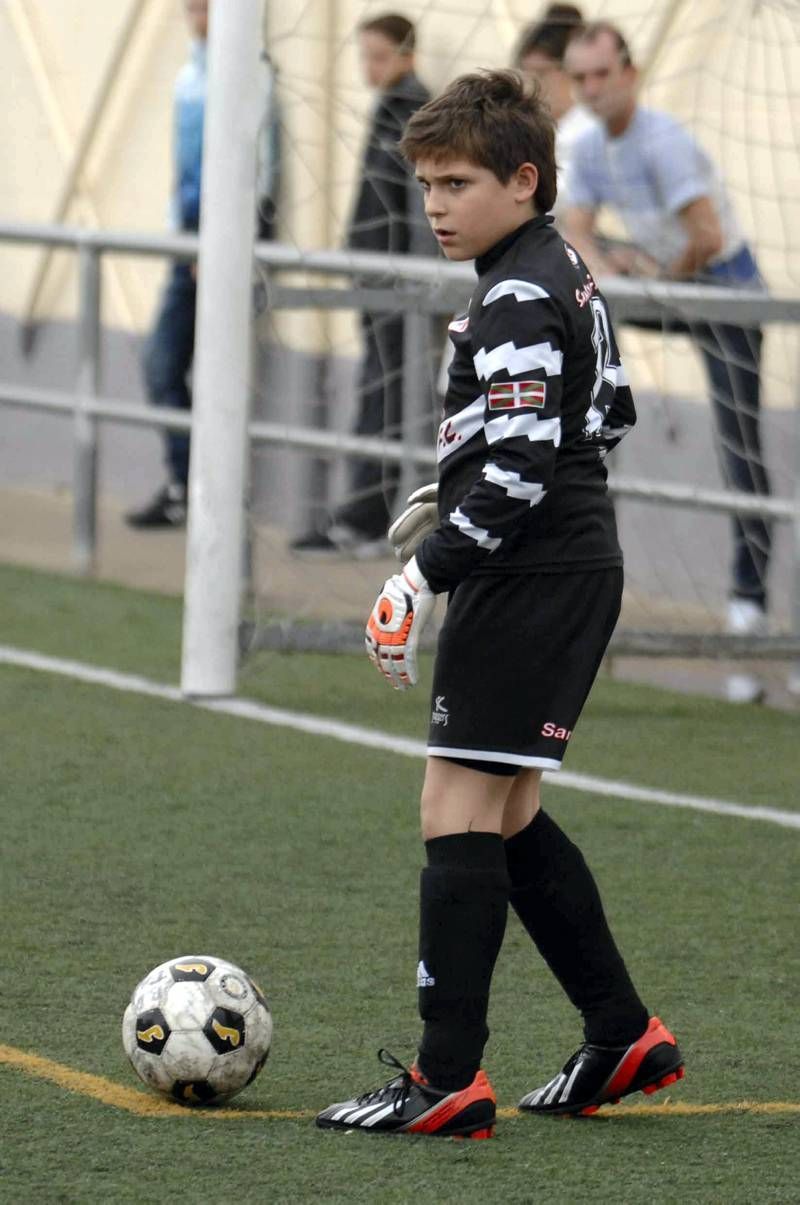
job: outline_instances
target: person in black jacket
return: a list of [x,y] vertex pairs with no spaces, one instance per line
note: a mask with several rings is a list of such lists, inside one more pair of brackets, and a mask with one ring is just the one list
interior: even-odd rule
[[495,1119],[495,1092],[480,1065],[487,1037],[489,987],[504,935],[509,902],[583,1020],[584,1042],[557,1075],[521,1098],[520,1109],[538,1114],[586,1114],[629,1093],[663,1087],[683,1076],[682,1058],[672,1033],[642,1004],[609,929],[594,878],[579,850],[539,804],[542,771],[559,769],[619,614],[622,591],[622,558],[603,460],[636,421],[635,408],[603,297],[585,264],[552,226],[556,178],[553,120],[542,101],[513,70],[465,75],[411,118],[401,145],[423,187],[427,216],[448,259],[475,261],[477,279],[467,312],[449,325],[454,349],[438,442],[440,524],[422,540],[404,570],[386,581],[366,626],[367,654],[390,684],[400,689],[415,685],[417,640],[440,592],[450,597],[437,648],[421,814],[428,863],[421,874],[418,985],[423,1032],[415,1064],[408,1069],[383,1050],[380,1057],[397,1072],[387,1086],[328,1107],[316,1119],[321,1128],[492,1137]]
[[[397,148],[407,120],[431,95],[415,74],[415,26],[402,15],[388,14],[363,21],[358,28],[359,48],[366,83],[378,92],[364,148],[358,187],[348,227],[346,246],[354,251],[387,252],[398,254],[436,254],[436,245],[426,220],[417,184]],[[359,406],[355,431],[356,435],[400,437],[403,413],[403,313],[362,312],[363,355],[359,375]],[[386,530],[398,480],[397,465],[385,466],[379,461],[360,460],[353,463],[348,502],[336,511],[327,532],[307,534],[291,543],[295,552],[354,551],[366,555],[386,549]],[[388,273],[383,285],[391,289],[394,280]]]

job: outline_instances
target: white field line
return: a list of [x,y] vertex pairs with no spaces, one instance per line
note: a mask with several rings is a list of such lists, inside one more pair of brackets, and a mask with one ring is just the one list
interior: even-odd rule
[[[426,753],[424,742],[304,713],[272,707],[242,698],[194,699],[184,697],[178,687],[163,684],[138,676],[6,646],[0,646],[0,663],[61,675],[75,680],[125,692],[149,696],[198,708],[329,738],[356,745],[416,758],[424,758]],[[658,790],[618,781],[563,770],[555,772],[545,771],[544,776],[548,784],[588,793],[643,803],[674,807],[773,823],[782,827],[800,829],[800,814],[767,807],[749,806],[707,797]]]

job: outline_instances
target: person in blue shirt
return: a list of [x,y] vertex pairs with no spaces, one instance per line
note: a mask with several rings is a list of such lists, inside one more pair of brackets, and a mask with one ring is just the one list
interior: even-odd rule
[[[693,136],[672,115],[640,106],[637,96],[638,74],[625,39],[616,26],[598,20],[577,33],[567,47],[565,65],[579,101],[600,120],[575,143],[567,179],[568,204],[565,233],[597,275],[620,273],[751,289],[764,287],[752,252],[740,228],[718,170]],[[735,490],[764,496],[770,489],[761,446],[760,423],[760,365],[762,336],[759,328],[707,322],[690,324],[688,329],[702,357],[708,378],[720,461],[726,483]],[[759,517],[733,518],[734,551],[727,619],[729,632],[756,635],[766,632],[767,576],[771,547],[770,525]],[[622,219],[630,244],[601,244],[595,230],[597,211],[606,204]],[[727,697],[734,702],[756,701],[764,690],[759,680],[750,674],[733,674],[727,681]]]
[[[195,231],[199,230],[204,122],[207,87],[207,49],[209,0],[184,0],[185,13],[192,40],[188,60],[181,68],[175,80],[173,123],[174,185],[170,205],[170,227],[175,231]],[[190,376],[194,353],[196,292],[196,264],[184,261],[173,262],[144,355],[144,375],[148,398],[153,404],[183,411],[191,410]],[[181,527],[186,522],[190,443],[189,432],[164,430],[167,482],[146,505],[125,515],[128,525],[142,529]],[[265,145],[260,151],[258,235],[263,238],[274,237],[275,148],[276,124],[271,68],[265,61]]]

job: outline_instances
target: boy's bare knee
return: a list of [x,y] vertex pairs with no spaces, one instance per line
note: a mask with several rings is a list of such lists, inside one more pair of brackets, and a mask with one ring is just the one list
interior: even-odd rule
[[540,808],[540,787],[542,771],[535,768],[522,771],[516,778],[505,805],[502,820],[502,835],[506,840],[520,832],[529,825]]
[[424,840],[464,832],[501,832],[504,808],[514,779],[500,777],[462,766],[441,758],[429,758],[420,803],[422,836]]

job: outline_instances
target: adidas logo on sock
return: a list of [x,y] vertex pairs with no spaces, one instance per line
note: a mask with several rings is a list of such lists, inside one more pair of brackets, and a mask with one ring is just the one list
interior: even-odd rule
[[417,969],[417,988],[430,987],[435,985],[436,980],[428,971],[424,961],[420,959]]

